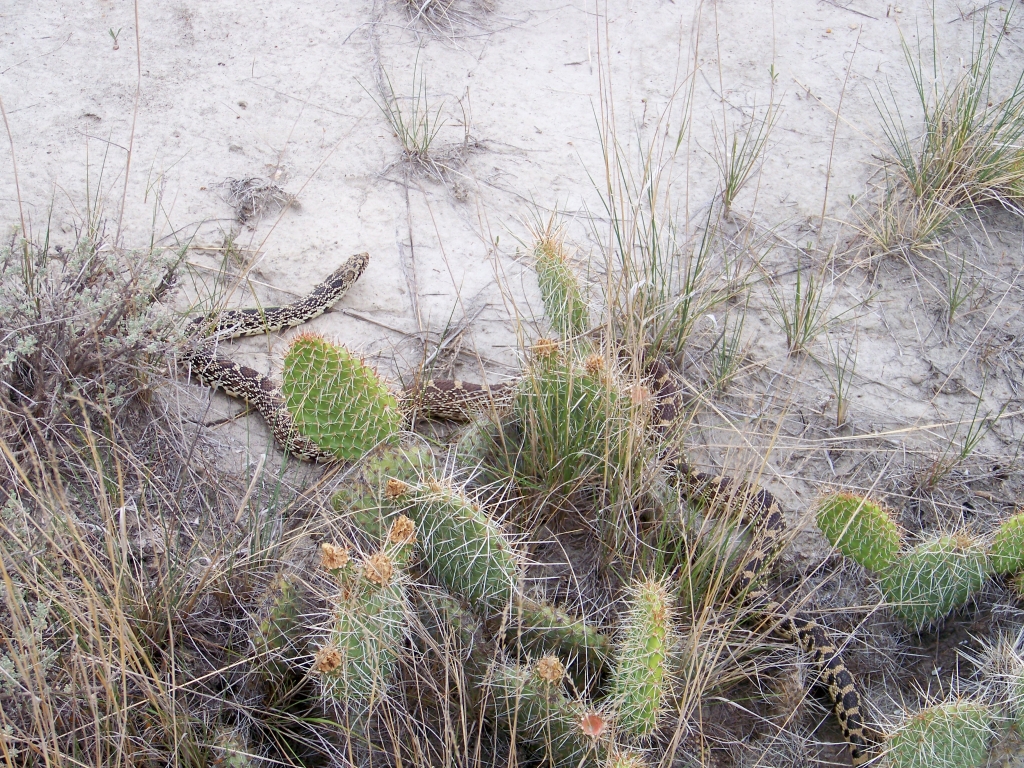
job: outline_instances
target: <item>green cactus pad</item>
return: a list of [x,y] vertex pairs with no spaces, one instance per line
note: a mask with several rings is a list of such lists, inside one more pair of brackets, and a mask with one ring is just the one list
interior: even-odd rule
[[507,606],[515,591],[520,575],[520,561],[508,537],[484,510],[458,490],[432,481],[411,489],[406,513],[416,521],[420,550],[428,571],[449,590],[486,611],[501,611]]
[[296,426],[302,434],[342,460],[356,460],[379,444],[394,441],[402,426],[403,418],[396,399],[373,370],[343,348],[334,345],[319,337],[307,334],[299,337],[293,342],[285,357],[282,390]]
[[992,734],[993,711],[987,706],[976,702],[962,701],[930,707],[914,715],[889,738],[886,765],[892,768],[978,768],[985,764],[989,739]]
[[634,586],[623,633],[617,644],[615,662],[612,674],[612,695],[617,707],[619,727],[638,738],[650,735],[654,730],[662,713],[669,686],[669,655],[672,644],[671,611],[668,592],[663,582],[649,581]]
[[380,553],[364,560],[341,585],[333,628],[326,642],[315,655],[314,669],[323,679],[325,692],[340,702],[366,708],[383,697],[392,678],[397,661],[397,653],[407,628],[407,610],[403,572],[389,558]]
[[903,556],[880,577],[880,585],[887,602],[897,615],[917,630],[941,618],[955,608],[962,605],[983,586],[990,569],[987,555],[982,547],[965,537],[945,536],[919,545]]
[[582,620],[573,617],[563,610],[550,604],[524,599],[517,601],[512,613],[512,620],[506,625],[506,642],[513,647],[518,645],[523,652],[534,658],[557,652],[565,661],[567,672],[572,677],[576,690],[585,690],[598,678],[611,650],[609,638]]
[[1003,574],[1012,574],[1024,570],[1024,511],[1014,515],[1002,523],[995,535],[990,552],[993,568],[995,572]]
[[545,679],[538,669],[540,664],[548,662],[551,657],[529,666],[497,665],[493,672],[490,688],[499,723],[511,733],[516,743],[521,744],[542,755],[541,764],[553,768],[599,768],[606,750],[605,741],[600,738],[603,733],[591,737],[584,732],[585,719],[599,715],[589,715],[581,702],[571,700],[564,694],[562,683]]
[[539,243],[535,249],[537,276],[545,312],[554,330],[564,339],[570,339],[581,335],[589,329],[590,320],[588,307],[575,274],[564,254],[560,243],[551,239],[545,239]]
[[820,502],[817,514],[817,525],[833,547],[871,571],[881,573],[895,562],[900,546],[900,535],[896,524],[885,509],[867,499],[850,494],[840,493],[825,498]]

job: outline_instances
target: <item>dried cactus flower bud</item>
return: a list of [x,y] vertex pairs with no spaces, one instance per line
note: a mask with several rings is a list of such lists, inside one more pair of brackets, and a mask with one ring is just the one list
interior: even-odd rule
[[561,682],[565,675],[565,667],[557,656],[550,655],[542,658],[537,662],[536,673],[539,678],[549,684],[555,685]]
[[588,356],[585,361],[584,367],[588,375],[595,376],[595,377],[601,374],[605,369],[605,360],[602,355],[595,353]]
[[393,575],[394,569],[391,559],[384,552],[378,552],[367,559],[364,564],[364,575],[367,580],[378,585],[383,586],[389,583]]
[[580,724],[580,728],[584,735],[597,739],[604,733],[608,725],[608,719],[598,711],[590,711],[581,718]]
[[549,338],[542,338],[537,340],[533,346],[532,350],[535,356],[539,358],[547,358],[558,354],[559,350],[559,345],[557,341]]
[[396,518],[391,527],[388,538],[391,543],[398,545],[410,544],[414,543],[416,534],[415,523],[408,517],[403,514]]
[[409,490],[410,486],[403,481],[391,478],[387,480],[385,491],[385,495],[387,499],[392,500],[398,499],[405,495]]
[[321,544],[321,565],[325,570],[332,571],[338,570],[344,567],[349,562],[350,558],[347,548],[330,543],[326,542]]
[[443,487],[440,482],[433,478],[432,478],[427,481],[427,486],[429,490],[433,493],[440,493],[443,491]]
[[341,653],[337,647],[330,645],[318,650],[315,655],[314,662],[314,671],[324,674],[328,674],[339,667],[343,661]]

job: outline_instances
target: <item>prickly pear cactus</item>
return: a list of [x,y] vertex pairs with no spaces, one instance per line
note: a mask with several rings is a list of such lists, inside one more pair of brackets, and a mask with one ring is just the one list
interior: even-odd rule
[[261,675],[270,682],[280,682],[295,668],[298,659],[305,654],[308,638],[303,617],[304,611],[303,600],[292,579],[286,576],[279,576],[269,587],[265,608],[252,635],[252,640]]
[[383,699],[392,678],[397,661],[397,654],[407,627],[407,608],[405,590],[405,575],[393,556],[385,549],[344,570],[341,576],[333,627],[326,641],[316,652],[313,669],[321,678],[325,693],[341,703],[364,710]]
[[553,328],[562,338],[567,340],[580,336],[588,330],[590,322],[588,307],[576,276],[565,254],[561,240],[554,236],[548,236],[541,239],[535,247],[536,269],[542,299],[546,314]]
[[913,627],[918,629],[941,618],[955,608],[962,605],[983,586],[990,571],[988,556],[980,545],[964,536],[944,536],[917,546],[899,558],[893,566],[880,575],[880,585],[887,602],[897,615]]
[[582,362],[563,356],[556,345],[553,350],[540,352],[531,368],[521,381],[513,405],[515,415],[523,430],[524,447],[520,468],[525,475],[539,479],[547,486],[570,490],[591,478],[615,471],[629,453],[629,440],[636,436],[628,398],[619,390],[613,365],[599,353],[592,355]]
[[606,748],[606,719],[598,713],[587,711],[581,702],[568,699],[563,690],[564,667],[557,656],[547,656],[528,666],[497,665],[494,670],[490,688],[499,723],[511,733],[515,742],[528,747],[542,756],[542,765],[560,768],[567,766],[596,768],[601,765]]
[[503,610],[512,598],[520,577],[520,560],[509,539],[494,519],[462,492],[450,486],[432,480],[408,489],[406,513],[416,521],[419,534],[419,544],[424,563],[430,573],[452,592],[462,597],[484,613]]
[[551,604],[525,599],[516,602],[512,612],[512,620],[506,625],[506,643],[512,647],[519,646],[523,652],[535,658],[557,652],[565,661],[567,672],[571,677],[577,690],[587,690],[599,676],[611,652],[610,638],[582,620]]
[[990,551],[990,555],[994,571],[1003,574],[1011,574],[1016,573],[1024,569],[1024,511],[1013,516],[1001,524],[995,535]]
[[669,654],[673,643],[671,622],[672,614],[669,595],[664,582],[647,581],[634,586],[623,631],[615,650],[615,659],[612,675],[612,699],[616,704],[619,727],[638,738],[650,735],[656,727],[669,689]]
[[409,445],[382,446],[363,459],[332,498],[333,509],[344,515],[350,515],[355,526],[378,544],[382,543],[394,517],[407,506],[406,490],[433,476],[435,465],[434,456],[428,447],[420,442]]
[[396,399],[373,370],[346,350],[312,334],[303,334],[295,339],[285,356],[282,388],[288,409],[292,415],[297,428],[302,434],[342,460],[356,460],[381,443],[394,442],[402,426],[403,418]]
[[845,493],[825,497],[819,505],[817,513],[817,525],[833,547],[871,571],[881,573],[895,562],[900,546],[900,535],[896,524],[885,509],[863,497]]
[[885,765],[891,768],[979,768],[986,762],[989,738],[992,734],[993,711],[987,705],[969,701],[958,701],[927,708],[914,715],[889,738]]

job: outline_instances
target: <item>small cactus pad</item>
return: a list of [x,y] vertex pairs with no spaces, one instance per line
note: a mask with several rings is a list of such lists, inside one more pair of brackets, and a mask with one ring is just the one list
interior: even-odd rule
[[968,701],[958,701],[927,708],[910,717],[889,739],[886,764],[892,768],[979,768],[985,763],[989,738],[992,733],[993,712],[984,704]]
[[878,573],[882,572],[895,562],[900,545],[899,530],[887,511],[878,505],[864,498],[851,494],[842,493],[825,497],[818,506],[816,523],[833,547],[871,571]]
[[983,586],[989,572],[988,558],[983,548],[971,540],[961,536],[945,536],[919,545],[903,556],[890,568],[880,575],[880,585],[888,603],[897,615],[913,627],[919,629],[943,617],[953,609],[962,605]]
[[993,568],[995,572],[1003,574],[1011,574],[1016,573],[1024,569],[1024,512],[1019,512],[1001,524],[995,535],[990,552]]
[[489,610],[502,611],[513,596],[520,574],[520,561],[508,538],[494,519],[462,492],[432,480],[411,489],[406,513],[416,521],[420,549],[427,568],[445,587],[473,604]]
[[403,575],[400,566],[389,558],[384,550],[364,559],[342,584],[335,613],[335,624],[327,640],[315,654],[313,670],[320,675],[326,692],[338,701],[365,707],[382,698],[392,677],[407,624],[407,610]]
[[545,312],[554,330],[565,339],[570,339],[581,335],[589,329],[589,311],[578,281],[566,257],[560,240],[553,237],[545,237],[537,245],[535,249],[537,276]]
[[597,713],[589,714],[581,702],[569,699],[563,691],[563,683],[556,677],[561,665],[557,657],[548,656],[528,666],[496,665],[490,685],[499,723],[511,733],[516,743],[523,744],[542,756],[542,765],[560,768],[564,766],[596,768],[601,765],[605,746],[601,736],[606,736],[607,727],[600,728],[588,727],[590,721],[600,717]]
[[357,459],[379,444],[394,441],[402,425],[403,418],[396,399],[373,370],[346,350],[312,334],[303,334],[294,341],[285,356],[282,388],[288,408],[299,431],[323,449],[346,461]]
[[382,446],[363,459],[343,485],[332,497],[332,508],[344,515],[351,515],[352,523],[377,544],[382,543],[394,517],[409,503],[404,491],[433,475],[435,464],[433,455],[428,447],[420,443],[410,445]]
[[668,592],[664,583],[656,581],[647,581],[634,586],[624,630],[617,645],[615,663],[612,675],[612,695],[617,707],[619,726],[633,736],[644,737],[653,732],[661,715],[669,684],[668,658],[672,644],[671,611]]

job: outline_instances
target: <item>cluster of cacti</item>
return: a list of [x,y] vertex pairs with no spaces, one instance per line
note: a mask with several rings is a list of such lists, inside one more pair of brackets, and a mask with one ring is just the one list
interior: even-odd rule
[[547,766],[600,766],[607,748],[606,716],[588,709],[584,703],[565,695],[563,684],[566,670],[557,656],[546,656],[529,665],[497,664],[492,673],[491,689],[498,719],[521,742],[541,754]]
[[324,545],[321,564],[338,578],[338,591],[333,608],[333,624],[325,641],[315,654],[314,669],[321,676],[326,694],[350,707],[364,707],[382,699],[391,681],[399,650],[408,627],[406,590],[407,578],[401,563],[415,539],[415,527],[408,519],[399,517],[394,521],[387,542],[381,550],[358,561],[348,556],[347,552],[331,545]]
[[891,609],[912,627],[921,628],[943,617],[966,602],[983,587],[992,572],[1010,573],[1019,570],[1024,561],[1024,523],[1020,514],[1006,521],[998,531],[990,548],[964,534],[940,536],[925,541],[907,550],[901,550],[899,531],[887,510],[868,500],[851,494],[838,494],[825,498],[818,507],[817,524],[835,548],[878,575],[879,585]]
[[589,330],[590,321],[587,303],[576,276],[565,255],[562,241],[554,233],[549,233],[537,243],[534,253],[536,261],[535,266],[545,312],[554,330],[564,339],[568,340],[579,336]]
[[295,339],[285,356],[282,387],[288,409],[299,432],[341,460],[356,460],[381,443],[394,442],[402,426],[403,417],[396,399],[385,384],[371,368],[346,350],[312,334],[304,334]]

